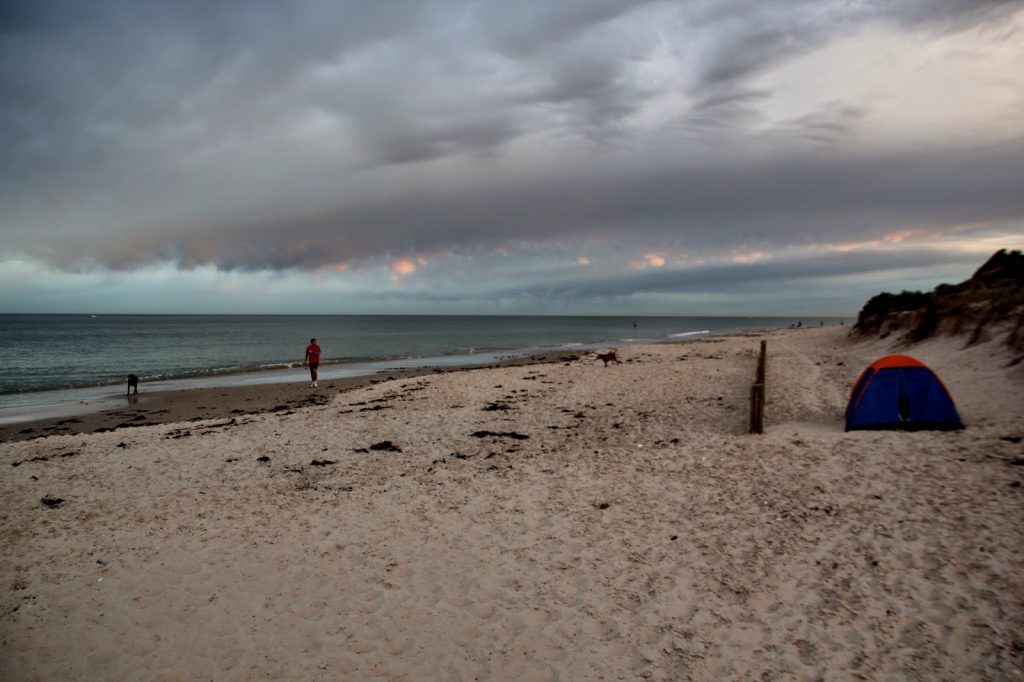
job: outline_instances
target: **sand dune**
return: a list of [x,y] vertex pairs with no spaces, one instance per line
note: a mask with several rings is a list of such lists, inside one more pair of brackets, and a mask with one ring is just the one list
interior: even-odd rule
[[[332,394],[331,400],[294,410],[0,444],[0,489],[3,493],[0,626],[5,679],[521,679],[1016,679],[1024,670],[1024,611],[1021,467],[1024,457],[1024,366],[1011,368],[993,345],[961,350],[955,340],[928,341],[910,352],[933,367],[950,387],[968,429],[955,433],[842,432],[842,415],[850,387],[863,366],[891,349],[882,341],[853,343],[832,327],[620,349],[623,364],[604,367],[590,357],[554,364],[487,369],[405,378]],[[746,435],[747,399],[759,337],[769,341],[767,434]]]

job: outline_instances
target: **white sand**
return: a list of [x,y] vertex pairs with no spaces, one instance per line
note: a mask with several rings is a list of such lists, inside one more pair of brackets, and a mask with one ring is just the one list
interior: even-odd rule
[[[223,421],[158,426],[1,445],[0,669],[4,679],[409,679],[928,679],[1022,679],[1024,647],[1024,492],[1010,485],[1024,477],[1024,445],[1001,439],[1024,435],[1024,366],[1006,369],[1007,356],[993,344],[963,351],[958,340],[932,341],[908,351],[934,368],[950,388],[968,428],[957,433],[842,432],[842,416],[849,390],[864,365],[891,350],[885,342],[851,343],[835,328],[769,333],[769,387],[766,435],[746,435],[747,399],[759,336],[623,349],[624,365],[605,367],[589,358],[557,365],[480,370],[385,382],[291,414],[246,416],[235,426],[203,428]],[[390,439],[402,452],[354,451]],[[470,435],[481,430],[529,435],[525,440]],[[57,509],[42,506],[44,496],[65,499]]]

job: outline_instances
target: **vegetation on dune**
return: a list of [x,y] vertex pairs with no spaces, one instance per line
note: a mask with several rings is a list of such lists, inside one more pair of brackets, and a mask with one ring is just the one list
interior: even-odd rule
[[885,337],[897,331],[903,332],[905,341],[918,342],[939,333],[969,334],[968,345],[1005,333],[1005,342],[1016,350],[1024,350],[1024,255],[1019,251],[999,250],[967,280],[958,284],[940,284],[932,292],[904,291],[898,294],[882,293],[871,298],[860,311],[852,333]]

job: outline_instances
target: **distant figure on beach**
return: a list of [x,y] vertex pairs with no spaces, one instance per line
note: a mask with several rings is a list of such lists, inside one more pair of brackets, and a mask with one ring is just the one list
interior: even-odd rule
[[317,378],[317,371],[320,359],[321,349],[317,342],[316,338],[312,338],[305,351],[304,365],[308,366],[310,372],[311,382],[310,387],[318,387]]
[[131,395],[133,387],[137,396],[138,392],[138,377],[133,372],[127,375],[128,388],[127,391],[127,395]]

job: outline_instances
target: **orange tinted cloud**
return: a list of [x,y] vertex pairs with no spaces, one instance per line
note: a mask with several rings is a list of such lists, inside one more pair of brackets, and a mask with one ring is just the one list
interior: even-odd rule
[[899,244],[912,237],[919,236],[923,236],[927,234],[927,232],[923,230],[911,229],[903,229],[882,236],[884,241],[893,244]]
[[402,258],[394,261],[391,267],[393,274],[399,277],[404,277],[412,274],[417,268],[416,264],[413,260],[406,258]]
[[654,267],[655,268],[659,268],[664,266],[666,262],[664,255],[659,253],[648,253],[643,255],[641,259],[632,261],[628,264],[631,269],[641,270]]
[[733,251],[730,255],[730,260],[735,263],[742,264],[748,264],[757,262],[768,257],[768,253],[763,250],[755,250],[753,251]]

